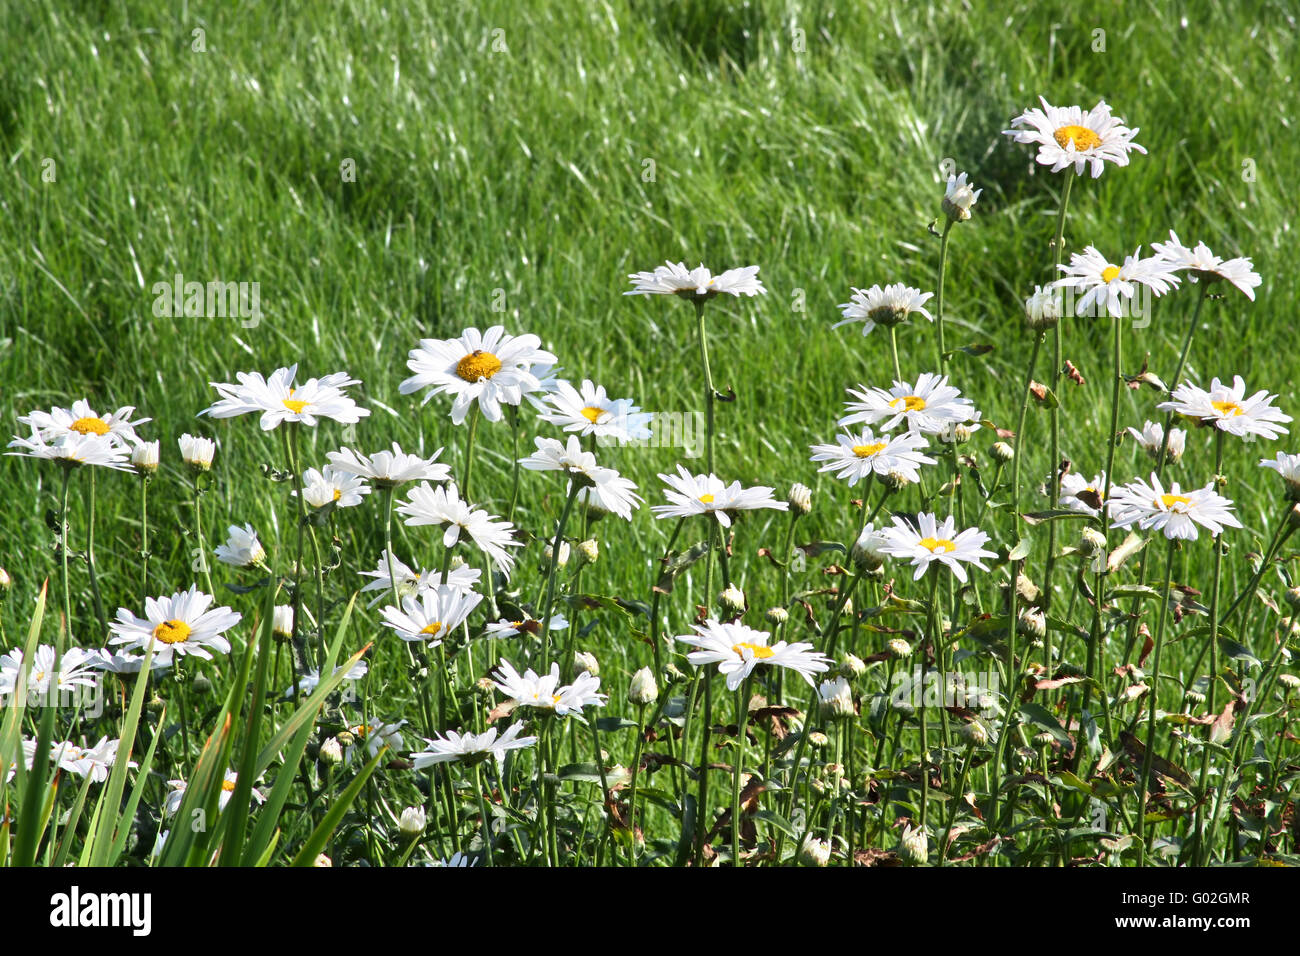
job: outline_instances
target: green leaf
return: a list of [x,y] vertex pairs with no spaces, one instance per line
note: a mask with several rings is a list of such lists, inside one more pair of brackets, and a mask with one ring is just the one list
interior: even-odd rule
[[357,797],[379,763],[388,754],[389,748],[385,745],[374,755],[340,795],[336,797],[332,805],[319,824],[306,840],[291,863],[293,867],[311,867],[345,814]]
[[1007,560],[1013,562],[1022,560],[1028,556],[1032,550],[1032,540],[1026,537],[1019,540],[1015,546],[1008,553]]

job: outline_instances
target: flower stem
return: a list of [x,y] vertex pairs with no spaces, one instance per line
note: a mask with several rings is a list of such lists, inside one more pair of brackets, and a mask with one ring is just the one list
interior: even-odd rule
[[936,318],[935,325],[937,338],[938,356],[938,366],[941,376],[946,374],[946,358],[943,319],[944,319],[944,293],[949,235],[954,223],[954,219],[948,219],[942,233],[940,243],[940,255],[936,301]]
[[550,647],[550,624],[554,604],[556,573],[559,563],[564,530],[570,516],[579,488],[577,481],[571,479],[565,504],[558,523],[552,545],[552,556],[547,575],[546,593],[540,625],[543,645],[542,659],[544,663],[549,661]]
[[707,333],[705,322],[705,300],[696,298],[695,303],[697,315],[697,331],[704,379],[706,406],[706,465],[709,473],[714,474],[715,408],[715,400],[716,394],[710,366]]
[[476,401],[470,413],[470,419],[466,437],[465,464],[462,485],[460,490],[462,498],[468,503],[471,499],[471,482],[474,459],[475,441],[477,429],[481,412],[481,407]]
[[[1213,572],[1209,607],[1210,625],[1209,651],[1210,655],[1209,678],[1207,693],[1207,712],[1212,718],[1217,712],[1216,690],[1219,679],[1219,649],[1218,645],[1220,590],[1223,550],[1221,536],[1214,536],[1212,540],[1213,548]],[[1204,836],[1202,828],[1206,801],[1210,758],[1210,749],[1207,745],[1203,750],[1198,792],[1200,796],[1195,815],[1194,839],[1199,842]],[[1222,472],[1224,431],[1216,429],[1214,481],[1216,485]],[[1196,856],[1200,857],[1200,849],[1198,845]]]
[[60,497],[61,501],[60,514],[60,546],[62,586],[64,602],[64,628],[67,635],[71,640],[73,624],[71,608],[71,597],[69,571],[69,543],[68,539],[70,522],[68,516],[69,488],[72,466],[65,464],[63,471]]
[[148,486],[150,481],[149,477],[141,476],[141,494],[140,498],[142,534],[140,555],[141,559],[141,607],[148,595],[148,567],[150,555],[149,548],[148,501]]
[[742,774],[746,745],[746,729],[752,679],[752,674],[744,679],[736,702],[738,732],[733,781],[731,824],[732,834],[732,866],[737,867],[741,866],[740,848],[741,822],[740,815]]
[[1149,783],[1155,750],[1155,726],[1161,663],[1161,655],[1171,587],[1173,558],[1177,539],[1171,537],[1168,541],[1163,585],[1157,627],[1154,639],[1153,666],[1148,712],[1144,759],[1139,784],[1139,811],[1137,821],[1137,838],[1140,866],[1145,865],[1147,849],[1145,827],[1149,790]]
[[889,330],[890,332],[890,342],[894,373],[895,381],[902,382],[901,368],[899,362],[896,332],[896,326],[891,325]]
[[[1054,364],[1051,377],[1051,387],[1056,399],[1055,405],[1051,410],[1051,508],[1059,508],[1060,488],[1060,432],[1061,378],[1064,361],[1063,355],[1062,328],[1059,322],[1053,329]],[[1069,199],[1074,176],[1067,174],[1058,215],[1056,234],[1053,245],[1054,263],[1052,278],[1056,278],[1064,251],[1064,231]],[[1048,528],[1048,547],[1043,594],[1043,610],[1047,611],[1051,604],[1055,555],[1056,522],[1050,522]]]
[[203,472],[197,472],[194,478],[194,499],[195,531],[198,544],[198,554],[200,566],[204,576],[205,586],[208,594],[215,595],[210,572],[210,564],[203,532],[201,504],[203,492],[202,486]]
[[[922,697],[917,708],[920,728],[920,762],[922,778],[922,792],[919,822],[922,829],[926,826],[929,792],[929,762],[928,734],[925,693],[928,664],[924,644],[920,648],[921,678],[920,688]],[[929,571],[931,576],[927,622],[927,632],[937,659],[940,652],[942,637],[938,632],[940,626],[936,622],[940,620],[937,601],[939,579],[938,566],[936,565]],[[946,675],[940,674],[940,680],[944,683],[943,693],[946,699]]]
[[1046,332],[1040,331],[1036,333],[1030,356],[1014,440],[1014,456],[1012,462],[1012,503],[1016,530],[1019,531],[1021,516],[1020,502],[1021,474],[1021,462],[1025,449],[1023,445],[1023,434],[1030,397],[1030,390],[1037,361]]
[[96,470],[92,468],[90,474],[87,545],[87,564],[94,608],[100,628],[100,639],[107,641],[108,627],[98,580],[95,552],[96,499]]

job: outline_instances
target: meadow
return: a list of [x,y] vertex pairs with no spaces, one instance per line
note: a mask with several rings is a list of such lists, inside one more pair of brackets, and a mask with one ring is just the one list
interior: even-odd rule
[[[0,84],[0,417],[23,439],[22,416],[85,399],[102,414],[133,405],[161,459],[147,486],[147,547],[137,475],[0,457],[1,653],[28,646],[108,648],[108,621],[193,585],[241,615],[225,654],[149,675],[102,673],[103,714],[5,704],[0,759],[14,762],[0,847],[5,863],[308,864],[733,865],[1163,865],[1295,860],[1291,553],[1285,483],[1258,460],[1300,450],[1292,433],[1250,441],[1187,421],[1182,461],[1156,464],[1125,429],[1165,420],[1166,390],[1238,376],[1296,414],[1293,237],[1298,9],[1292,4],[923,5],[744,2],[348,4],[327,14],[246,1],[207,9],[124,2],[37,5],[8,2]],[[401,389],[411,349],[493,327],[537,338],[575,388],[586,379],[675,425],[645,444],[583,444],[645,499],[627,520],[573,508],[565,476],[513,464],[564,433],[525,400],[499,420],[452,421],[450,396]],[[474,505],[515,525],[511,575],[463,541],[453,551],[481,573],[480,604],[440,647],[399,639],[362,587],[386,551],[445,580],[453,565],[441,529],[386,519],[384,488],[303,521],[296,477],[344,447],[371,454],[393,445],[441,465]],[[809,460],[811,444],[834,443],[848,394],[941,370],[983,416],[959,446],[931,434],[921,481],[846,483]],[[1024,301],[1090,245],[1117,265],[1171,236],[1248,258],[1263,281],[1251,298],[1206,276],[1144,299],[1147,317],[1066,317],[1036,345]],[[1053,503],[1053,451],[1089,480],[1107,466],[1117,486],[1153,473],[1231,498],[1240,526],[1172,548],[1158,529],[1115,529]],[[1041,97],[1055,105],[1107,103],[1146,151],[1093,175],[1051,170],[1003,132]],[[779,667],[760,666],[737,690],[686,658],[697,608],[830,657],[813,682],[845,677],[849,712]],[[197,417],[222,397],[212,384],[297,365],[297,383],[346,371],[361,420],[259,428],[257,417]],[[987,569],[920,580],[897,555],[875,569],[858,532],[925,512],[987,532]],[[771,490],[776,506],[672,521],[652,514],[677,468]],[[914,314],[894,329],[835,326],[854,290],[895,283],[934,293],[944,249],[943,325]],[[606,701],[555,714],[481,685],[503,658],[572,686],[597,677]],[[630,277],[668,262],[723,271],[758,265],[758,295],[632,295]],[[133,757],[97,781],[45,759],[20,768],[19,741],[95,741],[133,737]],[[539,742],[498,761],[420,764],[430,738],[516,725]],[[912,667],[986,677],[996,699],[893,706],[888,691]],[[257,529],[267,567],[233,568],[214,552],[244,524]],[[1103,560],[1135,530],[1144,547],[1099,574],[1079,549],[1084,526],[1104,534]],[[981,194],[946,232],[945,186],[961,172]],[[217,441],[211,472],[187,468],[177,441],[186,433]],[[366,677],[294,687],[365,651]],[[403,724],[390,749],[371,752],[370,718]],[[629,702],[634,673],[649,666],[657,694]],[[207,283],[242,283],[244,292],[213,305]],[[570,554],[563,569],[546,553],[560,526]],[[274,605],[297,608],[288,635],[276,634]],[[533,619],[523,633],[499,637],[487,624]],[[1074,374],[1052,373],[1056,336]],[[68,548],[57,544],[66,473]],[[187,311],[185,282],[204,286],[202,305]],[[1026,402],[1028,379],[1053,390]]]

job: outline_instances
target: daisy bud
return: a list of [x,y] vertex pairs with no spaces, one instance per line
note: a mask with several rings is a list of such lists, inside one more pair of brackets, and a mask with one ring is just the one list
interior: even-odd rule
[[946,217],[953,223],[965,221],[971,219],[971,208],[975,203],[982,190],[973,189],[966,179],[966,172],[948,178],[945,194],[942,200],[942,209]]
[[1300,504],[1295,504],[1289,511],[1287,517],[1289,525],[1293,528],[1300,528]]
[[819,731],[815,731],[809,734],[808,739],[810,744],[819,748],[823,748],[829,744],[829,739],[826,734]]
[[1054,742],[1054,737],[1050,732],[1044,731],[1037,734],[1033,737],[1032,742],[1035,748],[1044,751],[1051,749]]
[[767,621],[775,626],[779,626],[784,624],[788,621],[789,615],[787,610],[783,607],[770,607],[765,611],[764,616]]
[[886,542],[885,533],[876,531],[870,522],[863,530],[853,545],[850,550],[850,557],[857,570],[867,573],[874,571],[882,566],[887,556],[883,548]]
[[474,685],[474,692],[479,696],[485,699],[490,699],[494,696],[496,689],[495,682],[490,678],[484,677],[477,680]]
[[891,656],[896,659],[904,659],[910,656],[912,652],[912,648],[906,640],[901,638],[893,638],[887,642],[886,647]]
[[659,692],[655,679],[649,667],[643,667],[634,674],[630,682],[628,692],[628,701],[636,706],[646,706],[652,704],[657,700]]
[[924,829],[916,828],[906,825],[901,836],[901,844],[904,857],[916,866],[928,862],[928,838]]
[[1022,573],[1017,575],[1015,583],[1016,592],[1022,602],[1026,604],[1036,604],[1041,594],[1040,589],[1025,575]]
[[840,671],[846,678],[852,679],[862,676],[866,671],[866,664],[858,657],[852,654],[846,654],[841,662]]
[[574,655],[574,665],[575,673],[579,674],[584,673],[589,674],[594,677],[598,677],[600,672],[599,664],[595,656],[589,652],[577,651]]
[[140,476],[150,476],[157,471],[159,464],[160,444],[157,440],[152,442],[142,442],[134,446],[131,453],[131,464]]
[[344,747],[350,747],[354,745],[356,741],[356,736],[349,730],[345,730],[336,735],[336,740]]
[[[1062,676],[1073,677],[1083,677],[1087,676],[1086,668],[1079,664],[1068,661],[1064,661],[1059,664],[1059,671]],[[1026,675],[1032,678],[1033,674]]]
[[1294,693],[1300,689],[1300,676],[1288,673],[1283,673],[1278,675],[1278,680],[1286,689],[1290,693]]
[[341,762],[343,757],[342,746],[337,738],[331,737],[324,741],[320,746],[318,754],[318,760],[322,763],[328,765],[335,765]]
[[1013,447],[1009,444],[1003,441],[997,441],[992,444],[990,448],[990,456],[997,462],[1004,464],[1008,463],[1012,461],[1015,453]]
[[1293,610],[1300,610],[1300,585],[1287,589],[1284,596],[1287,603]]
[[820,710],[823,715],[836,719],[850,718],[856,715],[851,688],[846,680],[841,676],[831,680],[822,682],[818,688]]
[[880,477],[881,482],[889,491],[894,492],[900,491],[907,486],[910,482],[909,478],[902,472],[896,469],[892,469],[887,473]]
[[578,546],[578,555],[582,566],[595,563],[599,556],[599,546],[595,538],[583,540]]
[[1063,309],[1060,293],[1050,288],[1045,290],[1040,287],[1036,287],[1034,294],[1025,301],[1026,324],[1032,331],[1041,331],[1055,327],[1059,322]]
[[313,863],[313,867],[324,868],[332,867],[332,859],[323,853],[317,855]]
[[667,684],[673,685],[682,683],[686,681],[686,675],[673,663],[670,662],[664,666],[664,678]]
[[844,602],[841,614],[846,617],[852,618],[855,612],[854,605],[851,598],[846,598]]
[[402,812],[399,819],[398,829],[401,835],[409,839],[415,838],[422,834],[427,824],[427,815],[423,807],[408,806]]
[[1185,692],[1184,697],[1189,704],[1198,705],[1204,704],[1206,699],[1206,695],[1197,691],[1189,689]]
[[828,864],[831,853],[831,847],[827,841],[815,838],[808,838],[800,849],[799,860],[804,866],[823,867]]
[[938,495],[944,497],[950,497],[956,492],[957,482],[951,480],[942,484],[938,490]]
[[947,444],[965,444],[971,440],[972,430],[968,425],[961,423],[948,423],[939,434],[940,440]]
[[789,490],[787,497],[787,502],[794,513],[801,516],[809,514],[811,510],[811,489],[800,483],[796,483]]
[[961,725],[959,732],[960,736],[970,745],[976,747],[984,747],[988,741],[988,732],[984,725],[975,721]]
[[0,592],[5,592],[9,590],[12,583],[10,575],[4,568],[0,568]]
[[145,706],[146,711],[151,714],[156,715],[162,712],[166,706],[166,702],[160,697],[156,695],[148,701]]
[[463,555],[457,554],[454,555],[449,563],[449,571],[454,571],[466,565],[466,561]]
[[903,719],[911,719],[915,714],[915,707],[908,701],[899,699],[891,700],[892,709]]
[[274,636],[281,639],[289,639],[292,635],[294,618],[292,605],[278,605],[274,608],[272,628]]
[[199,696],[205,696],[212,691],[212,684],[209,678],[202,674],[196,674],[191,683],[191,689],[193,693]]
[[1020,634],[1034,640],[1041,640],[1045,637],[1047,628],[1045,615],[1039,608],[1028,607],[1023,609],[1018,613],[1017,630]]
[[[555,565],[559,569],[564,569],[567,565],[569,561],[571,549],[569,543],[561,541],[559,549],[559,558]],[[553,560],[553,545],[547,545],[544,549],[544,556],[548,569]]]
[[722,610],[729,616],[736,617],[743,615],[747,608],[746,598],[743,591],[733,585],[728,585],[719,596],[719,603]]
[[1085,527],[1081,533],[1077,547],[1080,553],[1086,557],[1093,557],[1106,551],[1106,535],[1095,528]]
[[179,445],[183,462],[195,473],[209,472],[212,466],[215,453],[215,444],[213,440],[187,434],[183,434],[179,441]]

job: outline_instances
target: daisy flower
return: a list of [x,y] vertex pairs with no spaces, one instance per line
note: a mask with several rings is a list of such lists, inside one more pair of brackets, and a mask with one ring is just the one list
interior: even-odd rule
[[725,676],[727,689],[735,691],[758,665],[781,667],[796,671],[811,687],[814,683],[811,675],[829,670],[830,661],[807,643],[788,644],[784,640],[769,645],[770,633],[756,630],[738,622],[722,622],[707,619],[703,624],[693,625],[694,634],[676,636],[675,640],[699,648],[686,656],[695,667],[717,662],[719,673]]
[[475,328],[466,328],[460,337],[445,340],[421,339],[419,347],[409,352],[408,366],[415,374],[403,381],[399,388],[400,394],[410,394],[423,388],[430,387],[421,404],[427,403],[433,396],[444,392],[454,396],[451,416],[454,424],[462,425],[471,406],[477,403],[485,419],[494,422],[502,419],[501,405],[520,405],[524,392],[540,388],[540,383],[530,370],[533,363],[556,363],[556,356],[540,348],[540,338],[531,334],[513,336],[506,334],[503,326],[493,326],[484,333]]
[[1127,528],[1135,524],[1142,530],[1158,530],[1171,539],[1197,540],[1198,534],[1196,525],[1200,524],[1216,536],[1227,527],[1241,528],[1240,522],[1231,512],[1233,505],[1231,501],[1213,491],[1213,481],[1200,489],[1181,490],[1177,482],[1172,483],[1167,492],[1156,475],[1152,472],[1150,484],[1139,479],[1113,489],[1109,509],[1113,528]]
[[206,472],[211,469],[215,453],[215,442],[211,439],[184,433],[178,442],[183,462],[192,469],[196,471]]
[[1196,419],[1240,438],[1255,435],[1273,440],[1288,430],[1281,425],[1293,419],[1271,404],[1276,397],[1261,389],[1247,398],[1244,380],[1239,375],[1234,377],[1231,388],[1215,377],[1208,391],[1188,383],[1179,384],[1172,393],[1170,401],[1160,403],[1156,408]]
[[431,867],[460,868],[465,868],[477,865],[477,859],[471,857],[460,851],[456,851],[449,859],[443,860],[436,860],[426,864]]
[[1170,428],[1167,444],[1164,439],[1164,430],[1161,424],[1149,421],[1145,421],[1141,429],[1127,428],[1128,432],[1151,458],[1159,460],[1164,446],[1164,453],[1170,462],[1177,463],[1185,452],[1186,431],[1176,428]]
[[1121,119],[1112,116],[1110,109],[1104,101],[1085,114],[1079,106],[1053,107],[1040,95],[1042,109],[1030,108],[1012,120],[1012,128],[1002,131],[1016,142],[1036,145],[1038,149],[1036,160],[1040,165],[1052,166],[1051,172],[1058,172],[1073,164],[1076,174],[1081,175],[1090,166],[1093,179],[1100,176],[1106,161],[1122,167],[1128,164],[1130,150],[1146,154],[1146,149],[1132,141],[1139,129],[1129,129]]
[[438,646],[444,637],[461,625],[482,600],[481,595],[445,586],[426,590],[418,597],[403,597],[401,609],[390,605],[381,610],[385,625],[393,629],[403,640],[411,642],[424,642],[430,647]]
[[725,292],[734,296],[764,294],[766,290],[757,276],[759,266],[732,269],[714,277],[702,264],[690,271],[683,264],[669,261],[651,271],[632,273],[627,276],[635,287],[624,295],[670,294],[703,301]]
[[649,439],[652,434],[649,426],[654,414],[642,412],[630,399],[609,399],[603,386],[596,386],[589,380],[584,380],[578,390],[567,382],[558,382],[554,393],[548,396],[549,408],[540,415],[541,419],[583,436],[592,435],[614,439],[620,442]]
[[68,409],[55,407],[48,412],[39,409],[17,419],[39,433],[49,443],[61,438],[92,435],[105,438],[118,447],[127,448],[140,442],[134,428],[152,421],[148,418],[130,419],[135,410],[133,406],[123,407],[108,415],[101,415],[93,410],[86,400],[78,400]]
[[958,175],[950,175],[947,181],[944,198],[942,202],[942,208],[946,216],[953,222],[970,220],[971,214],[971,209],[977,200],[982,190],[973,189],[967,181],[967,174],[964,172]]
[[1300,454],[1289,454],[1278,452],[1274,460],[1260,459],[1259,466],[1275,470],[1285,483],[1288,496],[1293,500],[1300,499]]
[[[79,687],[93,688],[99,685],[98,671],[103,659],[101,653],[74,647],[66,650],[59,660],[58,672],[55,674],[55,648],[51,645],[39,645],[28,668],[26,692],[29,697],[47,694],[52,688],[56,692],[67,692]],[[16,648],[0,657],[0,699],[16,691],[23,666],[24,653],[22,648]]]
[[923,306],[926,301],[933,297],[933,293],[924,293],[900,283],[880,287],[877,283],[865,291],[854,287],[850,302],[839,305],[845,319],[834,324],[833,328],[856,322],[863,322],[863,336],[867,335],[878,325],[888,328],[902,323],[914,312],[933,322],[933,317]]
[[922,453],[928,443],[923,435],[909,431],[896,436],[882,435],[877,437],[869,427],[857,432],[836,436],[837,445],[817,444],[810,446],[814,453],[809,460],[816,462],[825,462],[818,471],[834,472],[837,478],[847,479],[850,487],[872,474],[886,475],[893,470],[901,471],[911,482],[919,481],[919,466],[937,463]]
[[[395,753],[405,750],[405,742],[399,730],[408,722],[404,719],[394,722],[386,721],[376,716],[371,716],[367,724],[355,725],[348,729],[357,739],[365,741],[368,755],[373,758],[385,745]],[[350,745],[344,750],[344,761],[350,763],[356,746]]]
[[[170,789],[164,803],[164,816],[173,816],[180,808],[187,789],[187,782],[179,779],[166,781]],[[229,769],[224,774],[218,801],[218,810],[224,810],[232,797],[238,782],[238,773]],[[265,801],[265,795],[257,786],[250,789],[251,797],[259,804]]]
[[1194,280],[1204,280],[1207,284],[1222,281],[1229,281],[1253,302],[1255,298],[1254,289],[1262,283],[1261,277],[1255,272],[1250,258],[1242,257],[1225,260],[1214,254],[1203,241],[1190,249],[1182,244],[1175,232],[1171,230],[1169,243],[1153,242],[1152,247],[1167,260],[1173,268],[1188,270]]
[[427,481],[438,482],[448,480],[452,475],[448,465],[435,461],[444,449],[440,448],[427,459],[415,454],[404,453],[397,443],[393,443],[392,451],[380,451],[368,456],[349,448],[327,453],[326,457],[336,472],[349,474],[372,481],[376,487],[383,489],[392,488],[413,481]]
[[409,526],[436,525],[445,526],[443,546],[450,549],[459,541],[462,533],[467,534],[474,544],[490,556],[508,577],[516,558],[505,549],[512,547],[520,547],[523,543],[514,539],[515,526],[461,500],[455,484],[434,488],[425,481],[409,492],[409,500],[399,505],[398,512],[407,517],[405,523]]
[[[318,671],[313,668],[298,676],[297,685],[299,693],[303,695],[310,695],[320,683],[320,676]],[[368,672],[368,665],[366,661],[360,660],[344,676],[344,681],[353,682],[365,677]],[[283,697],[292,699],[294,692],[294,687],[292,683],[284,692]],[[332,672],[336,674],[343,669],[341,665]]]
[[1084,294],[1075,303],[1074,314],[1079,317],[1099,316],[1103,310],[1112,317],[1126,316],[1126,306],[1137,293],[1140,285],[1159,297],[1177,286],[1180,280],[1170,263],[1160,255],[1144,258],[1139,257],[1140,247],[1120,265],[1112,264],[1094,246],[1087,246],[1083,253],[1073,253],[1069,264],[1063,264],[1058,267],[1066,276],[1052,283],[1053,288],[1068,288]]
[[123,471],[131,470],[129,449],[107,437],[94,434],[65,434],[49,443],[38,430],[33,429],[30,437],[25,439],[16,436],[7,447],[20,449],[5,453],[56,461],[69,467],[80,465],[95,465]]
[[876,388],[848,389],[848,393],[861,401],[845,403],[849,413],[836,423],[841,426],[863,423],[870,425],[879,425],[881,430],[888,432],[904,421],[908,430],[928,434],[940,434],[947,425],[972,421],[976,411],[972,402],[962,397],[959,390],[947,384],[947,377],[923,372],[914,385],[895,380],[891,389]]
[[767,508],[784,511],[788,510],[788,502],[773,499],[773,487],[761,486],[745,489],[738,480],[728,485],[714,475],[693,475],[679,464],[677,475],[659,474],[660,479],[668,485],[665,496],[671,504],[654,506],[650,509],[660,518],[675,517],[687,517],[699,514],[713,514],[723,528],[730,528],[734,512]]
[[498,690],[517,705],[554,712],[557,716],[574,715],[579,718],[583,709],[588,705],[603,706],[607,700],[606,695],[599,693],[600,678],[586,672],[579,674],[571,685],[560,686],[559,663],[553,663],[548,674],[539,675],[530,668],[521,676],[506,659],[502,658],[498,670],[491,675]]
[[[322,469],[308,468],[303,475],[303,494],[305,502],[315,510],[332,503],[337,507],[352,507],[360,504],[364,496],[373,491],[362,478],[348,472],[338,470],[329,464]],[[293,490],[292,495],[296,496],[298,492]]]
[[[540,621],[531,617],[526,617],[520,620],[503,620],[487,624],[485,628],[485,634],[495,638],[507,638],[516,636],[521,633],[539,634],[542,626]],[[568,628],[569,622],[561,615],[552,615],[547,629],[552,632]]]
[[225,544],[216,546],[215,555],[219,560],[235,567],[263,566],[268,555],[260,543],[256,532],[249,523],[242,527],[228,525],[228,538]]
[[561,382],[569,383],[558,377],[562,369],[559,365],[552,363],[538,363],[530,366],[530,372],[538,382],[537,387],[524,387],[524,398],[539,412],[547,411],[550,407],[546,400],[552,394],[556,392]]
[[1105,487],[1106,476],[1104,471],[1089,481],[1079,473],[1070,472],[1061,477],[1060,497],[1060,505],[1070,510],[1095,516],[1099,515]]
[[[60,742],[51,744],[50,759],[61,769],[72,773],[80,777],[90,777],[93,782],[102,782],[107,780],[110,771],[115,762],[120,740],[110,740],[106,737],[102,737],[93,747],[84,748],[70,742]],[[139,766],[133,761],[128,761],[127,766],[133,768]]]
[[989,570],[982,562],[982,558],[996,558],[996,554],[983,548],[990,536],[977,528],[968,528],[957,534],[954,519],[950,516],[939,523],[933,513],[919,513],[915,526],[901,518],[895,517],[893,526],[883,530],[885,542],[880,548],[886,553],[898,558],[910,559],[916,568],[914,580],[920,579],[935,560],[947,566],[961,583],[965,583],[968,577],[962,563],[969,563],[983,570]]
[[187,592],[175,592],[169,597],[147,598],[145,604],[145,618],[138,618],[125,608],[118,608],[116,621],[109,624],[113,636],[109,644],[121,646],[123,650],[147,649],[154,638],[154,666],[171,664],[173,656],[191,654],[201,659],[212,660],[212,651],[230,653],[230,642],[222,635],[241,620],[242,615],[228,607],[211,608],[214,598],[192,586]]
[[333,373],[318,379],[313,378],[298,386],[293,385],[297,370],[296,364],[286,368],[279,368],[267,380],[259,373],[237,373],[238,385],[210,382],[222,398],[199,414],[219,418],[228,418],[250,413],[261,413],[260,423],[262,430],[269,431],[286,422],[315,426],[321,418],[329,418],[345,424],[355,424],[371,413],[343,394],[343,388],[360,383],[345,372]]
[[[389,563],[391,559],[392,573],[397,582],[396,589],[400,598],[416,596],[432,588],[436,588],[444,584],[440,573],[429,571],[415,571],[386,550],[380,557],[376,570],[359,572],[363,576],[375,579],[361,588],[362,592],[380,592],[367,606],[374,607],[393,591],[393,579],[389,577]],[[461,591],[470,591],[477,587],[482,571],[466,564],[449,570],[445,585]]]
[[498,737],[497,727],[491,727],[481,735],[461,734],[455,731],[446,731],[446,737],[424,738],[428,749],[410,754],[416,770],[446,762],[458,762],[473,765],[494,756],[499,764],[503,761],[507,752],[532,746],[539,740],[536,736],[519,737],[519,733],[523,728],[522,723],[516,723]]
[[561,444],[558,440],[540,437],[535,438],[536,452],[518,462],[522,468],[537,471],[564,471],[581,486],[586,486],[604,509],[630,521],[632,510],[639,506],[641,497],[635,493],[636,484],[618,474],[616,470],[597,465],[594,454],[583,450],[577,435],[569,435],[566,444]]
[[140,441],[132,448],[130,456],[130,463],[137,473],[143,477],[152,475],[157,472],[160,461],[160,442],[156,440],[151,442]]

